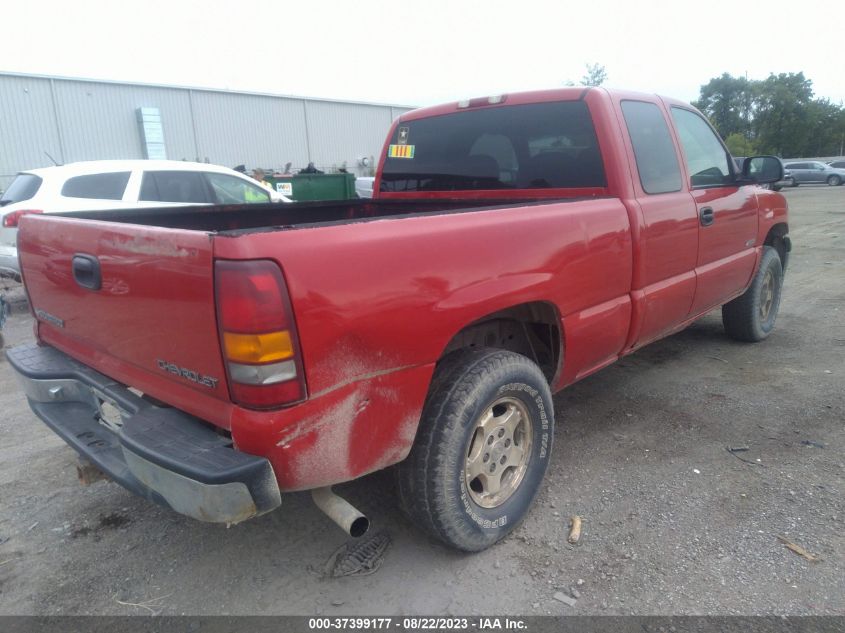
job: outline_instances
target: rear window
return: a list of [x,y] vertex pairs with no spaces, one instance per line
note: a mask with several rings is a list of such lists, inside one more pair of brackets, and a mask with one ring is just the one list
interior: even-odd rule
[[42,183],[42,179],[34,174],[18,174],[15,178],[7,190],[5,191],[0,199],[0,205],[10,204],[24,201],[33,198],[38,191]]
[[387,192],[573,188],[605,187],[606,179],[593,123],[587,105],[581,101],[506,106],[469,110],[399,124],[390,142],[381,180],[381,190]]
[[182,203],[206,203],[211,202],[207,186],[202,174],[196,172],[178,171],[155,171],[144,173],[140,194],[140,201],[156,201]]
[[68,179],[63,186],[61,192],[62,197],[114,200],[121,200],[131,173],[127,171],[77,176]]

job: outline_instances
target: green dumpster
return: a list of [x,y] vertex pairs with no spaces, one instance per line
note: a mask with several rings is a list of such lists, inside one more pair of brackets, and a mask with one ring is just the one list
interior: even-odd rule
[[346,200],[356,198],[355,187],[355,174],[343,173],[335,174],[299,174],[287,176],[278,176],[268,177],[267,181],[273,185],[277,191],[294,200],[299,201]]

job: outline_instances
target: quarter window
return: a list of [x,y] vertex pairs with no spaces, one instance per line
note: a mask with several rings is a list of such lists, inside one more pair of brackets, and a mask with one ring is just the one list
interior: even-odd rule
[[719,139],[704,119],[694,112],[682,108],[672,107],[672,114],[685,155],[687,167],[690,175],[690,183],[692,187],[720,186],[727,184],[732,181],[733,177],[729,164],[729,155]]
[[85,175],[69,178],[62,187],[61,195],[66,197],[91,199],[122,200],[130,175],[130,171]]
[[636,101],[623,101],[621,105],[626,124],[631,140],[642,187],[647,194],[655,194],[680,191],[682,185],[682,179],[675,148],[672,142],[668,126],[659,107],[652,103]]

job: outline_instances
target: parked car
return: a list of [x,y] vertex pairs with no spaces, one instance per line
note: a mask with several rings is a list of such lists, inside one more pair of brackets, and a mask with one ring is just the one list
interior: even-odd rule
[[786,199],[756,186],[782,179],[782,163],[771,157],[750,157],[739,172],[718,134],[695,108],[678,100],[598,88],[563,89],[474,99],[403,113],[389,131],[375,179],[373,199],[299,203],[259,209],[197,208],[24,216],[20,224],[19,250],[38,341],[6,352],[34,413],[84,457],[130,491],[199,520],[234,524],[280,507],[284,492],[310,490],[317,505],[353,537],[367,531],[367,518],[331,491],[331,486],[397,464],[398,499],[414,525],[455,548],[478,552],[501,539],[523,520],[541,486],[553,450],[556,413],[552,394],[721,306],[725,331],[738,341],[762,341],[774,330],[790,248]]
[[356,195],[360,198],[366,198],[368,199],[373,197],[373,186],[375,178],[371,176],[367,177],[357,177],[355,181],[355,189]]
[[799,162],[791,162],[784,165],[785,169],[789,170],[793,176],[794,182],[793,186],[808,183],[825,183],[831,186],[838,186],[845,182],[845,169],[836,168],[819,161],[803,161]]
[[828,164],[830,167],[838,169],[845,169],[845,160],[836,160],[834,161],[830,161]]
[[[778,182],[772,183],[762,184],[761,187],[775,191],[780,191],[785,185],[790,187],[795,186],[793,177],[790,171],[784,168],[783,173],[783,177]],[[745,157],[735,157],[734,159],[738,170],[742,171],[745,159]]]
[[254,180],[234,170],[215,165],[180,161],[128,160],[78,162],[59,166],[21,171],[0,198],[0,274],[16,277],[20,275],[16,245],[17,228],[20,217],[26,214],[57,213],[87,210],[92,211],[111,209],[170,207],[183,205],[290,202],[285,196],[261,186]]

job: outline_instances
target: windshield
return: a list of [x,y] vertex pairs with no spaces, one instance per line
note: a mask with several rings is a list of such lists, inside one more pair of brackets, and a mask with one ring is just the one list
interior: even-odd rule
[[28,200],[35,196],[42,182],[41,178],[32,174],[19,174],[13,181],[0,200],[0,206],[23,201]]
[[396,128],[385,158],[381,187],[384,192],[572,188],[605,187],[606,179],[593,123],[586,105],[582,100],[484,108],[400,123]]

